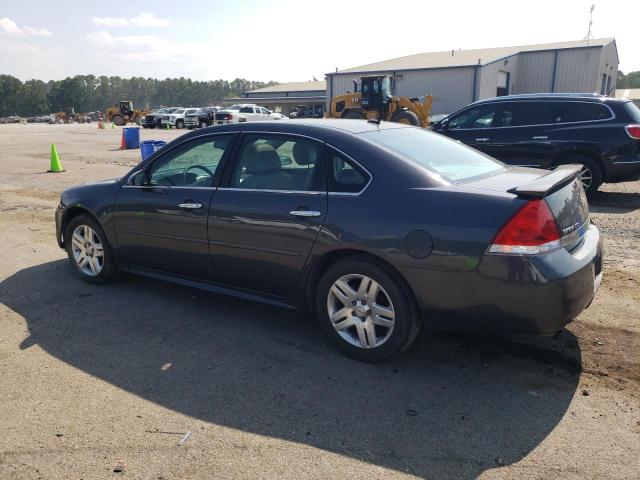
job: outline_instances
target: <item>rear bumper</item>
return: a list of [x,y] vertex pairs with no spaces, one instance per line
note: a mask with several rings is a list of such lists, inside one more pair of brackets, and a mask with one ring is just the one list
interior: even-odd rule
[[[602,270],[603,246],[597,227],[591,224],[580,245],[570,252],[562,249],[536,256],[514,255],[485,255],[476,269],[470,272],[431,272],[430,287],[417,297],[429,326],[442,330],[469,330],[511,333],[553,334],[559,331],[589,306],[600,283]],[[410,284],[415,285],[415,279],[409,279]],[[427,286],[422,278],[420,284]]]
[[629,155],[620,156],[610,163],[607,173],[609,182],[613,182],[634,181],[640,179],[640,154],[631,154]]

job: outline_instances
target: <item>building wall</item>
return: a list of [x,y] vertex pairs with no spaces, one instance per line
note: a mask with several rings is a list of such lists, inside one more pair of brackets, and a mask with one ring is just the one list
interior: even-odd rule
[[331,74],[327,76],[327,109],[331,98],[353,90],[353,79],[359,80],[362,75],[392,75],[396,78],[395,85],[395,94],[399,96],[416,97],[432,94],[434,98],[432,114],[451,113],[473,101],[473,81],[474,67],[456,67],[451,68],[422,70],[402,71],[395,72],[391,71],[362,74],[358,73],[338,74]]
[[311,90],[307,91],[300,91],[278,92],[263,92],[265,93],[257,92],[254,93],[250,92],[244,92],[243,94],[245,98],[276,98],[289,96],[294,97],[309,97],[324,96],[327,92],[324,90]]
[[593,47],[591,48],[584,48],[564,50],[559,50],[556,72],[555,88],[554,92],[576,92],[587,93],[599,91],[600,64],[601,54],[601,47]]
[[[602,47],[600,66],[599,82],[602,81],[602,74],[605,73],[611,77],[611,88],[610,95],[615,97],[615,91],[618,73],[618,57],[615,42],[613,42]],[[600,93],[600,82],[597,87],[596,91]]]
[[515,86],[519,77],[518,69],[519,61],[518,55],[514,55],[509,57],[480,67],[478,73],[478,80],[476,88],[476,100],[495,97],[497,92],[498,74],[499,71],[507,72],[510,74],[509,85],[509,94],[514,93]]
[[545,93],[552,92],[553,82],[555,51],[541,51],[543,52],[519,53],[518,58],[517,80],[512,93],[516,94],[529,93]]

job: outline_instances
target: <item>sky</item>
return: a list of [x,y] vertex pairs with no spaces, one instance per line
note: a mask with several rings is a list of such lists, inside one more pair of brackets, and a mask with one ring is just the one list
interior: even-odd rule
[[622,71],[640,70],[640,0],[552,0],[471,1],[387,0],[383,1],[323,0],[147,1],[61,0],[57,2],[34,0],[0,0],[0,74],[9,74],[22,79],[58,80],[78,74],[137,76],[160,78],[184,76],[196,80],[233,79],[237,77],[253,80],[282,82],[321,79],[328,72],[422,52],[532,44],[583,39],[588,32],[590,6],[595,3],[592,30],[594,38],[615,37]]

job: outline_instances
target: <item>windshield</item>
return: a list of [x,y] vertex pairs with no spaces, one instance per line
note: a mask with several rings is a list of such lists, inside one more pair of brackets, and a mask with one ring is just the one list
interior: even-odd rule
[[430,171],[439,175],[450,182],[460,182],[467,181],[473,178],[506,170],[505,165],[496,160],[458,142],[435,133],[416,128],[398,128],[372,131],[361,133],[363,137],[372,142],[382,146]]
[[640,123],[640,108],[634,104],[634,103],[630,101],[625,103],[625,107],[627,111],[627,112],[631,117],[633,120]]

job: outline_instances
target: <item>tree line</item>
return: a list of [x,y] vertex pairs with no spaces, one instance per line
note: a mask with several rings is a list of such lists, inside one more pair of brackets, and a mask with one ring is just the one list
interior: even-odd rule
[[640,71],[633,71],[625,75],[622,71],[618,71],[618,79],[616,87],[618,89],[625,89],[640,88]]
[[132,100],[135,108],[166,106],[203,106],[220,104],[221,99],[241,96],[242,92],[276,84],[274,81],[266,82],[252,81],[238,78],[234,80],[195,81],[183,77],[177,78],[168,78],[163,80],[139,77],[125,78],[114,76],[79,75],[62,80],[45,82],[34,79],[23,82],[11,75],[0,75],[0,116],[9,116],[13,115],[30,116],[57,112],[67,107],[72,107],[78,112],[103,111],[108,107],[121,100]]

